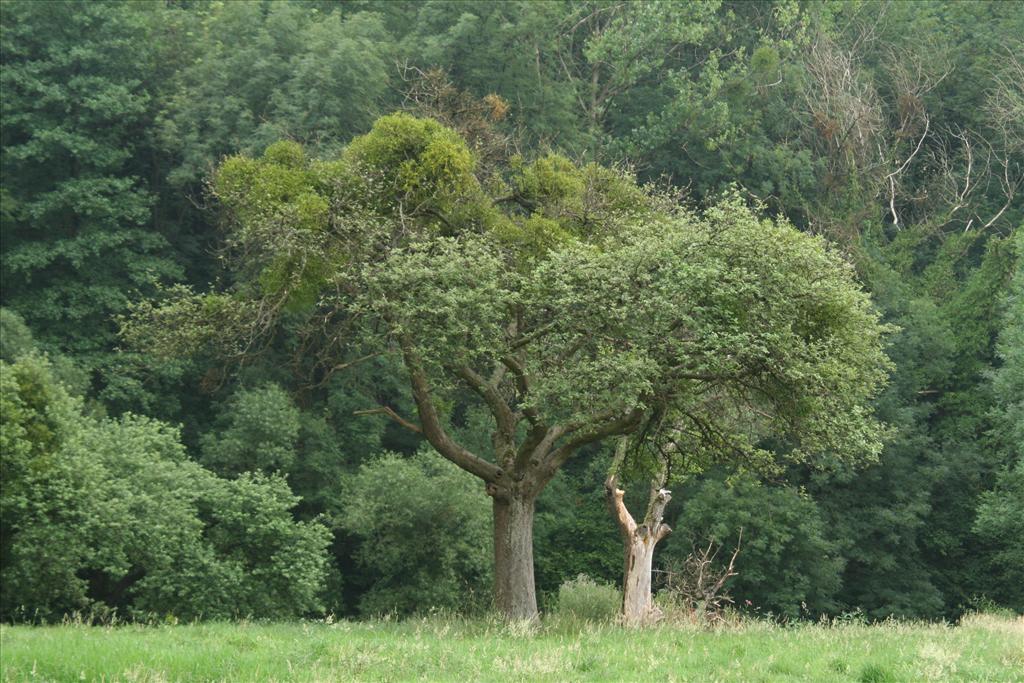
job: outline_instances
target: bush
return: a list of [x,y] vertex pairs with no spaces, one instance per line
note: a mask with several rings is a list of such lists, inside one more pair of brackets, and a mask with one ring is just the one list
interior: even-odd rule
[[818,505],[796,488],[766,485],[749,475],[736,476],[730,481],[711,475],[684,492],[685,504],[674,525],[675,529],[660,557],[664,567],[682,564],[691,551],[692,539],[713,539],[725,549],[717,558],[716,567],[728,561],[731,550],[737,547],[742,528],[742,547],[736,563],[738,575],[730,579],[723,589],[743,605],[748,600],[758,609],[788,618],[834,612],[844,563],[835,542],[831,540]]
[[201,438],[202,463],[221,476],[235,477],[244,472],[259,471],[266,474],[290,471],[296,459],[296,449],[300,428],[300,412],[286,392],[275,384],[267,384],[258,388],[240,389],[227,401],[212,430]]
[[374,581],[359,599],[359,610],[365,615],[425,613],[437,609],[464,611],[480,607],[481,599],[490,594],[493,559],[488,545],[492,534],[489,511],[481,502],[485,496],[477,480],[428,448],[409,458],[388,452],[362,466],[345,484],[345,507],[339,518],[341,528],[361,541],[354,558]]
[[1024,612],[1024,541],[1021,531],[1024,526],[1024,456],[1013,467],[1000,473],[994,489],[981,495],[973,530],[982,539],[990,545],[992,552],[989,561],[989,576],[996,580],[991,582],[992,597],[998,603]]
[[75,610],[97,615],[115,609],[133,616],[151,612],[184,618],[254,616],[284,618],[320,611],[327,564],[328,530],[318,522],[294,522],[290,510],[297,502],[283,478],[250,473],[233,480],[221,479],[187,458],[178,430],[158,421],[130,415],[117,419],[93,419],[83,414],[82,401],[69,395],[43,358],[29,354],[10,365],[0,360],[0,474],[4,483],[0,493],[0,618],[52,620]]
[[622,596],[619,590],[611,585],[598,582],[581,573],[574,579],[564,582],[559,588],[555,614],[559,618],[582,622],[609,623],[615,620],[621,611]]

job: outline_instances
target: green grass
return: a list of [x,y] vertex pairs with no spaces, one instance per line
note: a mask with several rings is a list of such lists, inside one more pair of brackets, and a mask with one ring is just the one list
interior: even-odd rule
[[757,621],[711,630],[667,625],[642,631],[625,631],[613,626],[575,626],[554,619],[538,629],[495,622],[439,618],[393,622],[265,624],[261,623],[208,623],[192,625],[91,627],[82,625],[0,627],[2,680],[95,681],[517,681],[863,681],[1024,681],[1024,619],[974,615],[957,626],[903,623],[869,626],[864,624],[779,626]]

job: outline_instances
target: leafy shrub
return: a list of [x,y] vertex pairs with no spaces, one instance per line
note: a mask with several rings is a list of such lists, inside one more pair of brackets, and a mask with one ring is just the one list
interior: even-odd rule
[[480,503],[484,493],[475,478],[425,448],[411,458],[389,453],[361,466],[345,487],[345,505],[339,520],[342,527],[361,541],[355,556],[358,563],[375,580],[360,600],[359,607],[363,614],[414,614],[440,609],[468,610],[479,607],[481,597],[489,595],[492,570],[492,558],[489,546],[491,527],[488,508]]
[[0,361],[2,412],[0,447],[2,542],[0,557],[0,618],[55,619],[74,610],[100,614],[112,607],[130,615],[151,612],[187,618],[254,615],[281,618],[319,611],[327,567],[328,530],[318,522],[295,523],[290,512],[296,501],[283,478],[246,474],[234,480],[221,479],[187,458],[177,430],[156,420],[130,415],[114,420],[83,416],[82,403],[57,382],[46,360],[30,354],[9,365]]
[[300,413],[286,392],[275,384],[267,384],[262,387],[238,390],[228,401],[211,432],[201,438],[203,464],[222,476],[235,476],[247,471],[261,471],[268,474],[277,471],[287,472],[296,460],[296,445],[300,429]]
[[581,573],[574,579],[564,582],[559,589],[555,614],[559,617],[582,622],[609,623],[616,619],[621,609],[622,597],[620,591],[612,585],[598,582]]
[[322,514],[331,517],[336,515],[342,502],[340,493],[344,479],[352,469],[352,461],[379,451],[379,440],[384,428],[382,421],[366,417],[351,419],[352,413],[373,400],[366,395],[354,371],[332,381],[327,403],[323,411],[299,410],[290,394],[277,384],[269,382],[238,388],[221,407],[211,428],[200,437],[201,464],[223,477],[235,477],[245,472],[285,475],[292,492],[301,498],[295,517],[307,520]]
[[[737,547],[742,528],[742,548],[737,560],[737,575],[726,584],[725,590],[743,605],[748,600],[757,608],[790,618],[833,612],[836,606],[835,595],[839,588],[843,563],[836,543],[831,540],[818,505],[796,488],[764,485],[748,474],[727,481],[711,475],[682,496],[686,501],[660,559],[667,565],[680,564],[691,551],[689,538],[713,539],[729,551]],[[728,552],[722,552],[717,560],[719,564],[728,561]]]

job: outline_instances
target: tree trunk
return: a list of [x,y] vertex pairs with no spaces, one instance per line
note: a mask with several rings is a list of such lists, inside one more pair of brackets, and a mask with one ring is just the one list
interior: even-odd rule
[[493,495],[495,579],[495,605],[498,611],[513,620],[537,620],[538,614],[534,576],[533,543],[534,498],[520,495],[499,495]]
[[671,533],[671,528],[662,521],[664,510],[671,497],[667,489],[652,489],[646,517],[643,524],[637,525],[623,503],[624,491],[615,487],[615,479],[610,477],[606,484],[609,506],[619,525],[623,535],[625,550],[622,614],[623,623],[628,626],[641,626],[655,622],[661,614],[653,605],[652,592],[652,576],[654,552],[657,543]]
[[[652,575],[655,546],[663,536],[650,532],[644,524],[635,530],[626,544],[626,568],[623,585],[623,620],[626,625],[638,626],[656,622],[660,614],[653,604],[652,591]],[[662,524],[660,528],[668,528]]]

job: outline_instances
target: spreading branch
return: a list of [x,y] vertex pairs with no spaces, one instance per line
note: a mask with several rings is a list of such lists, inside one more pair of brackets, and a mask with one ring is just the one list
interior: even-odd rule
[[382,414],[387,416],[410,431],[422,434],[423,430],[421,426],[404,418],[391,408],[386,406],[381,406],[376,408],[354,411],[352,415],[360,416],[364,416]]
[[497,429],[495,433],[495,446],[496,454],[500,457],[511,451],[514,443],[516,427],[518,420],[496,387],[465,364],[451,369],[464,380],[468,386],[484,400],[496,421]]
[[447,433],[442,424],[436,409],[422,361],[411,340],[406,334],[399,338],[405,364],[410,376],[411,388],[420,419],[423,433],[431,445],[444,457],[465,470],[492,484],[496,484],[505,478],[505,473],[500,467],[481,458],[454,441]]
[[564,463],[574,453],[581,447],[604,439],[613,436],[627,434],[633,431],[640,423],[644,411],[637,407],[614,419],[593,426],[589,428],[581,428],[579,432],[564,444],[547,455],[541,465],[541,472],[545,480],[550,479]]

